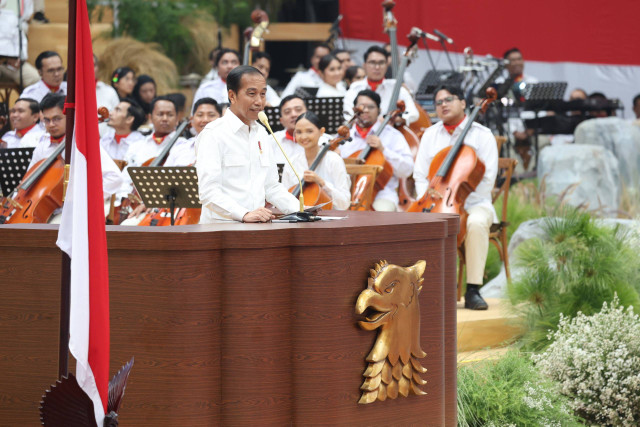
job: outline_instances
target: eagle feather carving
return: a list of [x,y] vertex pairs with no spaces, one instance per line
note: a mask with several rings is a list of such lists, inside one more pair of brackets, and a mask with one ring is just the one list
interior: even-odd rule
[[366,359],[368,365],[363,375],[365,379],[361,387],[362,393],[359,403],[366,404],[379,400],[394,399],[399,395],[406,397],[411,393],[418,395],[427,394],[419,388],[427,382],[419,376],[427,371],[418,360],[426,356],[420,345],[420,313],[418,296],[421,292],[426,262],[422,260],[410,267],[402,267],[382,261],[370,270],[367,289],[361,292],[356,303],[356,313],[364,316],[365,320],[358,322],[361,328],[370,331],[380,328],[375,344]]

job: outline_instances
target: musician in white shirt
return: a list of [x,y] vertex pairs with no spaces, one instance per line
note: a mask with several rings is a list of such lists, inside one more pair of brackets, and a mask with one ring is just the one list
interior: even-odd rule
[[126,154],[132,145],[146,138],[137,129],[145,122],[146,118],[144,112],[140,106],[131,99],[127,98],[118,103],[114,109],[110,112],[109,119],[105,133],[100,140],[100,144],[111,157],[113,160],[124,160]]
[[375,135],[381,124],[378,120],[380,113],[380,95],[370,90],[362,90],[355,99],[354,105],[363,109],[352,128],[351,133],[352,140],[344,144],[340,149],[340,153],[343,158],[349,157],[353,154],[364,149],[369,146],[382,152],[386,161],[393,167],[393,175],[382,190],[378,192],[372,206],[375,211],[397,211],[399,199],[397,192],[400,178],[405,178],[411,175],[413,168],[413,157],[404,136],[390,125],[385,126],[379,136]]
[[266,80],[258,70],[250,66],[240,66],[231,71],[227,79],[229,100],[231,104],[222,118],[207,125],[197,138],[196,147],[196,164],[202,208],[200,224],[213,223],[217,219],[223,219],[247,222],[267,222],[274,218],[272,211],[264,207],[266,201],[285,213],[291,213],[299,210],[299,202],[278,181],[277,172],[271,147],[267,142],[271,138],[266,131],[256,120],[266,104]]
[[[307,183],[316,183],[332,198],[332,209],[345,210],[350,206],[351,196],[350,192],[351,184],[344,162],[338,153],[328,150],[313,172],[310,167],[315,161],[322,148],[322,144],[319,144],[320,137],[324,135],[325,129],[321,124],[319,117],[314,112],[308,111],[299,116],[296,121],[295,130],[296,141],[304,149],[304,153],[298,153],[290,158],[296,173]],[[284,169],[282,181],[286,188],[299,185],[298,179],[288,163]],[[305,200],[306,205],[313,202]]]
[[224,48],[219,51],[216,57],[216,65],[218,72],[218,76],[213,80],[202,83],[196,92],[193,102],[197,102],[200,98],[208,97],[212,98],[219,103],[229,103],[226,80],[228,75],[233,69],[241,64],[240,54],[236,51],[232,49]]
[[19,98],[10,111],[10,120],[13,130],[6,133],[1,137],[0,141],[5,143],[5,148],[12,148],[35,147],[41,136],[45,133],[45,129],[38,123],[40,116],[40,108],[39,103],[32,99],[26,98]]
[[[262,52],[258,51],[258,52],[253,53],[252,58],[253,63],[252,65],[260,71],[264,76],[266,80],[268,80],[271,67],[271,56],[266,52]],[[267,87],[266,98],[267,106],[276,106],[280,104],[281,100],[276,91],[267,83]]]
[[311,67],[307,70],[297,72],[290,81],[280,96],[284,97],[294,94],[298,87],[309,87],[314,88],[319,87],[322,82],[322,78],[318,72],[318,63],[323,56],[330,54],[330,48],[325,44],[319,44],[314,50],[314,52],[310,60]]
[[[364,80],[353,82],[346,93],[344,99],[344,110],[348,112],[351,116],[353,113],[354,100],[359,92],[366,89],[370,89],[376,92],[381,98],[381,108],[383,115],[389,110],[389,106],[396,83],[396,79],[385,79],[384,77],[388,67],[388,58],[390,54],[382,47],[373,45],[364,53],[364,69],[367,77]],[[404,87],[400,87],[399,96],[398,100],[404,100],[406,109],[403,117],[407,123],[412,123],[420,117],[414,101],[410,94]]]
[[94,67],[94,74],[96,77],[96,100],[98,108],[102,107],[106,107],[110,111],[116,107],[120,101],[119,95],[113,87],[104,83],[104,82],[97,80],[99,69],[99,62],[97,57],[94,53],[93,57]]
[[[280,122],[284,129],[274,133],[274,135],[281,144],[285,152],[290,158],[297,153],[304,153],[304,149],[295,142],[294,130],[296,121],[299,116],[307,111],[307,107],[304,100],[297,95],[290,95],[282,98],[280,105]],[[283,166],[288,163],[281,151],[273,139],[268,142],[273,150],[273,154],[275,163]]]
[[63,81],[65,68],[64,69],[60,55],[53,51],[44,51],[37,56],[35,63],[36,67],[42,79],[27,88],[25,88],[20,97],[33,99],[39,102],[49,93],[61,94],[66,95],[67,85],[65,81]]
[[341,67],[340,61],[334,55],[326,55],[318,62],[318,71],[323,80],[319,87],[316,97],[344,97],[346,90],[343,81],[344,73]]
[[[489,129],[477,123],[473,123],[463,143],[474,149],[479,159],[485,166],[485,173],[479,185],[466,199],[464,208],[468,212],[466,237],[464,242],[465,246],[467,277],[467,290],[465,294],[465,307],[476,310],[486,310],[488,306],[479,293],[479,289],[482,285],[489,243],[488,237],[491,225],[499,220],[491,201],[491,192],[494,186],[498,169],[498,156],[496,140]],[[431,163],[436,154],[445,148],[453,145],[457,140],[468,120],[465,114],[465,104],[463,92],[459,88],[444,87],[437,89],[435,97],[436,111],[441,121],[430,127],[423,134],[417,156],[413,174],[418,198],[423,196],[429,185],[427,178]]]

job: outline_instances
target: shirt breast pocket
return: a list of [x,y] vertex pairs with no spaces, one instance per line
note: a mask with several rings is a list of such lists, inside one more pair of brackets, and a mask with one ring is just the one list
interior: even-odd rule
[[225,166],[230,167],[243,167],[248,165],[249,161],[250,160],[240,155],[234,154],[231,155],[229,155],[225,156],[224,161]]

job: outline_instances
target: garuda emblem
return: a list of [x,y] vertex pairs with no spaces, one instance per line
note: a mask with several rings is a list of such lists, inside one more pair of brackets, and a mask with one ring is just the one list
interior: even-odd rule
[[410,267],[402,267],[382,261],[371,270],[367,289],[361,292],[356,302],[356,313],[364,315],[365,319],[359,322],[361,328],[370,331],[380,328],[375,344],[366,359],[368,365],[363,375],[365,379],[361,387],[362,393],[359,403],[366,404],[379,400],[394,399],[399,395],[406,397],[411,393],[418,395],[427,394],[418,387],[427,383],[419,376],[427,371],[417,360],[426,356],[420,345],[420,313],[418,296],[421,292],[426,262],[422,260]]

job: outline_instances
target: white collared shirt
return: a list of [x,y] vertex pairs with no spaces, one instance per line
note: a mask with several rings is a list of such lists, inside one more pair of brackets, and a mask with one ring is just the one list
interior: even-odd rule
[[[40,103],[47,94],[52,93],[46,84],[41,80],[39,81],[30,86],[24,89],[20,97],[24,99],[25,98],[29,98],[34,100]],[[67,89],[67,82],[63,81],[58,89],[55,93],[60,94],[66,95]]]
[[[474,206],[482,206],[493,212],[494,222],[499,221],[491,200],[491,193],[494,186],[498,170],[498,157],[497,144],[494,136],[489,129],[477,123],[473,123],[464,140],[464,144],[474,149],[478,157],[485,165],[485,174],[474,192],[468,195],[464,205],[467,211]],[[428,187],[429,183],[427,179],[431,163],[436,154],[445,148],[454,145],[468,121],[468,116],[463,121],[454,131],[451,135],[444,127],[443,122],[439,122],[427,129],[423,134],[417,155],[413,175],[418,199],[422,198]]]
[[[350,192],[351,186],[350,178],[346,170],[345,164],[340,155],[332,151],[328,151],[314,172],[325,181],[325,190],[333,200],[333,209],[342,210],[348,209],[350,205],[351,196]],[[292,163],[296,171],[302,180],[304,171],[309,170],[310,167],[303,149],[302,154],[298,153],[291,158]],[[299,185],[298,180],[288,164],[284,170],[282,182],[286,188],[290,188],[295,185]],[[310,204],[310,201],[305,201],[306,204]]]
[[105,133],[100,139],[100,143],[103,149],[109,154],[112,159],[119,160],[124,160],[126,155],[132,144],[134,144],[145,139],[144,135],[137,131],[133,131],[123,138],[118,143],[115,137],[115,129],[109,126],[107,126]]
[[196,136],[188,139],[181,138],[174,144],[163,166],[190,166],[195,164],[196,159],[195,150]]
[[267,85],[266,96],[266,100],[269,105],[273,107],[279,106],[281,99],[278,95],[276,91],[269,85]]
[[[281,130],[273,133],[274,135],[281,144],[286,154],[290,159],[296,155],[304,154],[304,148],[291,139],[286,138],[286,130]],[[271,136],[269,136],[269,142],[273,148],[273,153],[276,164],[282,164],[288,167],[288,163],[281,150]],[[325,133],[319,139],[318,144],[321,145],[332,140],[331,136]]]
[[305,71],[300,71],[296,73],[287,85],[281,95],[283,98],[289,95],[292,95],[298,87],[310,87],[315,88],[320,86],[323,81],[320,75],[313,69],[311,68]]
[[16,130],[13,130],[6,133],[0,138],[3,141],[7,144],[6,148],[15,148],[36,147],[42,135],[46,133],[44,129],[37,123],[33,128],[28,131],[23,137],[18,137]]
[[[399,178],[405,178],[411,175],[413,168],[413,157],[409,147],[403,135],[391,126],[387,124],[379,137],[384,148],[383,154],[385,158],[393,168],[393,175],[383,189],[377,193],[376,199],[382,199],[391,201],[398,204],[399,198],[397,193],[399,182]],[[368,145],[357,131],[354,124],[350,132],[352,140],[345,143],[340,149],[340,153],[343,158],[346,158],[358,151],[365,149]],[[368,134],[374,134],[382,123],[376,122]]]
[[119,104],[120,100],[118,95],[115,89],[101,81],[96,81],[96,97],[97,107],[99,108],[105,106],[110,112]]
[[193,105],[201,98],[209,97],[213,99],[219,103],[229,103],[228,96],[228,92],[226,83],[220,77],[216,77],[214,80],[208,81],[200,85],[194,96]]
[[245,214],[265,205],[265,199],[286,214],[299,210],[299,202],[279,182],[271,145],[268,142],[270,137],[262,126],[255,122],[248,127],[228,108],[223,117],[208,124],[197,137],[196,146],[196,166],[199,184],[200,199],[203,206],[200,224],[210,223],[218,219],[232,219],[241,222]]
[[[153,133],[145,137],[136,143],[131,145],[125,154],[124,159],[127,163],[128,166],[140,166],[148,160],[157,157],[168,144],[175,134],[175,130],[167,135],[159,145],[153,138]],[[185,139],[181,137],[175,142],[174,146],[179,143],[185,140]]]
[[[377,87],[375,91],[381,98],[381,102],[380,109],[382,115],[387,113],[393,92],[396,80],[394,79],[384,79]],[[344,111],[348,112],[350,117],[353,115],[354,100],[359,92],[366,89],[370,89],[367,78],[353,83],[344,96]],[[407,123],[412,123],[419,119],[419,114],[412,97],[404,87],[401,87],[398,99],[405,102],[405,112],[402,116]]]
[[320,85],[317,93],[316,94],[316,98],[327,97],[344,97],[346,93],[346,90],[343,82],[339,82],[335,87],[332,86],[323,81]]

